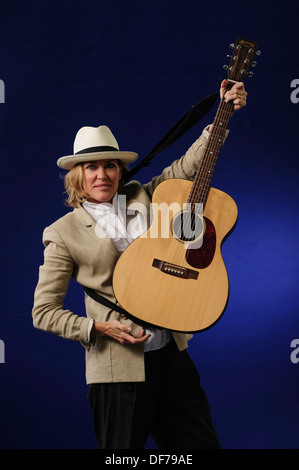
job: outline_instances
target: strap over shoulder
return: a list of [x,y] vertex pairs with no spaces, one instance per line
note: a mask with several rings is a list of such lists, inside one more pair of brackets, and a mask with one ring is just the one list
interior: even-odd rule
[[165,149],[177,140],[197,123],[207,114],[216,102],[219,96],[219,92],[210,95],[201,101],[195,104],[167,133],[161,140],[145,158],[131,170],[126,174],[125,182],[127,182],[142,168],[149,165],[152,159],[160,152]]

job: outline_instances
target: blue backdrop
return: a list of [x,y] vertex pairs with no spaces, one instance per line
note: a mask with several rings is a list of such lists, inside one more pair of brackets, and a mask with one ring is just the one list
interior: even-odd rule
[[[298,355],[290,343],[299,337],[298,238],[298,120],[299,106],[291,82],[299,77],[297,47],[298,43],[297,2],[289,0],[274,4],[269,0],[237,1],[163,0],[155,1],[89,0],[1,1],[0,12],[0,78],[5,86],[5,102],[0,104],[1,194],[1,229],[0,404],[0,445],[1,449],[75,448],[96,449],[84,375],[84,350],[80,345],[34,329],[31,317],[33,294],[43,256],[41,237],[44,228],[69,210],[64,206],[63,184],[56,162],[58,157],[72,153],[73,138],[81,126],[106,124],[112,129],[122,149],[134,150],[144,157],[175,122],[196,102],[217,90],[231,42],[239,36],[258,41],[262,53],[252,79],[246,81],[249,106],[231,119],[229,137],[221,153],[212,185],[225,191],[236,200],[239,210],[238,224],[223,246],[223,255],[229,273],[231,289],[228,307],[222,319],[211,329],[195,336],[190,346],[190,352],[202,377],[202,383],[209,397],[214,420],[223,448],[299,448]],[[143,183],[182,154],[214,116],[216,106],[205,119],[152,162],[151,166],[137,175]],[[81,288],[72,284],[65,303],[77,313],[83,313],[83,296]]]

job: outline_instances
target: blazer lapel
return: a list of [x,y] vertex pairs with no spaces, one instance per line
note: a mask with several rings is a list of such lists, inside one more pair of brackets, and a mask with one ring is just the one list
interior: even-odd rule
[[139,210],[146,218],[147,223],[147,227],[149,227],[151,221],[150,200],[147,194],[139,183],[134,181],[129,183],[125,186],[125,193],[127,198],[126,201],[126,208],[134,211]]
[[107,250],[111,250],[115,251],[115,253],[119,254],[119,252],[112,241],[101,228],[93,219],[84,208],[80,204],[80,207],[74,209],[75,216],[79,219],[82,224],[87,230],[88,232],[97,242],[102,244]]

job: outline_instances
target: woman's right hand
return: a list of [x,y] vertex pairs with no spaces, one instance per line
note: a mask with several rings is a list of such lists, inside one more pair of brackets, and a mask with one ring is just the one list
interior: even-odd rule
[[146,334],[144,329],[140,330],[135,336],[131,335],[132,328],[125,325],[116,320],[112,320],[104,323],[98,322],[94,322],[92,330],[92,334],[110,337],[117,341],[121,344],[137,344],[145,342],[150,336],[150,334]]

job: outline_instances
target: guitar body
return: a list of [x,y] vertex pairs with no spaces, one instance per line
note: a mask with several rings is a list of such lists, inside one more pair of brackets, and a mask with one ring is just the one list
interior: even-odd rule
[[[163,182],[155,189],[152,201],[153,213],[152,222],[148,230],[136,240],[132,242],[120,257],[116,265],[113,277],[113,289],[118,302],[130,315],[134,320],[175,331],[188,332],[195,332],[203,330],[213,325],[223,313],[228,299],[229,283],[221,252],[221,244],[235,224],[237,217],[237,205],[228,194],[210,187],[203,214],[203,235],[200,242],[201,246],[196,248],[178,238],[174,233],[173,226],[177,214],[184,209],[192,183],[186,180],[171,179]],[[174,208],[174,210],[160,210],[164,208]]]

